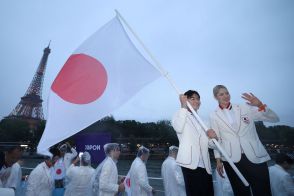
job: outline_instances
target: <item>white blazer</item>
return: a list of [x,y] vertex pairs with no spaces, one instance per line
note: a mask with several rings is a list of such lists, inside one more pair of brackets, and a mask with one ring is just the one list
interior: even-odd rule
[[212,174],[211,169],[210,159],[208,151],[208,139],[203,131],[202,127],[198,123],[194,116],[185,108],[181,108],[175,115],[172,120],[172,125],[176,132],[179,142],[179,148],[177,157],[176,161],[180,166],[191,169],[196,169],[198,165],[199,161],[200,153],[202,156],[205,168],[208,174]]
[[[264,147],[260,141],[256,131],[254,121],[278,122],[279,118],[272,110],[266,107],[265,112],[259,112],[257,108],[252,106],[244,105],[232,105],[232,109],[235,115],[237,123],[237,128],[233,128],[227,119],[222,110],[218,107],[210,116],[212,130],[213,128],[219,138],[219,142],[233,162],[239,162],[241,158],[242,151],[251,162],[256,163],[261,163],[270,160],[270,157]],[[216,149],[214,152],[216,158],[220,158],[224,159]]]
[[275,196],[289,196],[294,195],[294,183],[292,178],[289,173],[286,172],[282,167],[277,164],[276,164],[268,168],[270,169],[269,170],[270,180],[272,195]]

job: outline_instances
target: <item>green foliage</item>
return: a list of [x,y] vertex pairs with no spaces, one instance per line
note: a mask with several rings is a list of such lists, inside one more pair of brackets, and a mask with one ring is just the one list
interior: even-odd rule
[[257,122],[255,123],[258,134],[260,138],[263,143],[270,143],[279,144],[290,145],[294,145],[294,128],[289,126],[281,125],[267,127],[266,128],[262,122]]
[[41,121],[34,129],[31,128],[29,123],[28,122],[23,120],[9,119],[3,119],[0,123],[0,142],[19,142],[32,144],[32,147],[35,148],[39,141],[41,137],[45,127],[45,121]]
[[160,143],[168,143],[178,145],[178,140],[176,134],[171,125],[170,121],[166,120],[162,120],[157,122],[151,122],[143,123],[133,120],[115,121],[113,117],[107,117],[95,123],[83,130],[84,133],[93,132],[106,132],[111,133],[113,141],[117,141],[122,138],[127,139],[130,144],[130,147],[135,149],[138,142],[145,145],[150,142],[155,143],[153,142]]
[[1,134],[1,142],[14,142],[23,141],[28,142],[30,139],[31,135],[29,125],[26,121],[17,120],[5,119],[0,122]]
[[[142,144],[151,142],[154,143],[167,143],[175,145],[178,145],[178,140],[175,132],[169,120],[161,120],[157,122],[151,122],[143,123],[132,120],[116,121],[111,115],[96,122],[85,129],[81,132],[87,133],[88,132],[106,132],[111,133],[113,141],[118,141],[122,138],[127,141],[132,149],[136,149],[136,144],[140,142]],[[32,130],[30,127],[28,122],[19,120],[4,119],[0,123],[0,142],[23,142],[30,143],[34,149],[37,145],[43,133],[45,126],[45,121],[40,122],[36,128]],[[258,134],[263,143],[270,143],[290,145],[294,145],[294,128],[292,127],[280,125],[267,127],[261,122],[256,122],[256,126]],[[73,138],[69,138],[66,140],[70,140]]]

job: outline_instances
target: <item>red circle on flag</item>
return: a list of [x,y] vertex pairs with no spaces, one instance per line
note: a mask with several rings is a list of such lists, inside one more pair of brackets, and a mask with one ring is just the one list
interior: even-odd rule
[[60,175],[62,173],[61,169],[57,169],[56,172],[57,175]]
[[131,184],[130,179],[131,178],[127,178],[126,180],[126,184],[129,188]]
[[66,62],[56,78],[53,83],[51,89],[63,99],[66,101],[77,104],[87,104],[92,102],[98,99],[103,93],[106,87],[107,83],[107,73],[103,65],[96,59],[92,57],[85,54],[75,54],[70,56]]

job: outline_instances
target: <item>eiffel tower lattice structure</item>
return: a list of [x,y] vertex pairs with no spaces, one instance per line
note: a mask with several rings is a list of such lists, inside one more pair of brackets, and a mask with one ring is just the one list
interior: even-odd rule
[[43,110],[42,105],[43,100],[42,99],[42,89],[45,71],[48,58],[51,50],[49,49],[50,43],[49,44],[44,50],[44,52],[41,60],[33,79],[30,84],[30,85],[25,94],[21,99],[17,106],[14,109],[6,118],[7,119],[16,119],[28,121],[31,124],[35,124],[40,121],[44,120]]

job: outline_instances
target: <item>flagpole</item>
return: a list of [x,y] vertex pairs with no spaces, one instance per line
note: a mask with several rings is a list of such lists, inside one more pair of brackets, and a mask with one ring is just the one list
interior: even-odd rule
[[[117,15],[124,23],[131,32],[133,35],[141,45],[145,51],[150,57],[154,62],[156,64],[155,68],[156,68],[160,71],[161,75],[165,77],[177,93],[179,96],[181,93],[181,92],[172,79],[169,77],[168,72],[165,71],[157,60],[153,55],[148,49],[138,36],[127,22],[117,10],[115,10],[115,11]],[[215,144],[217,148],[225,158],[228,162],[232,168],[241,180],[245,186],[249,186],[249,184],[230,158],[224,150],[220,145],[216,139],[212,139],[213,143]],[[202,127],[204,132],[208,130],[208,127],[207,127],[199,116],[192,107],[188,101],[187,100],[187,105],[188,107],[192,112],[194,116],[200,124]],[[205,132],[206,138],[207,136]]]

